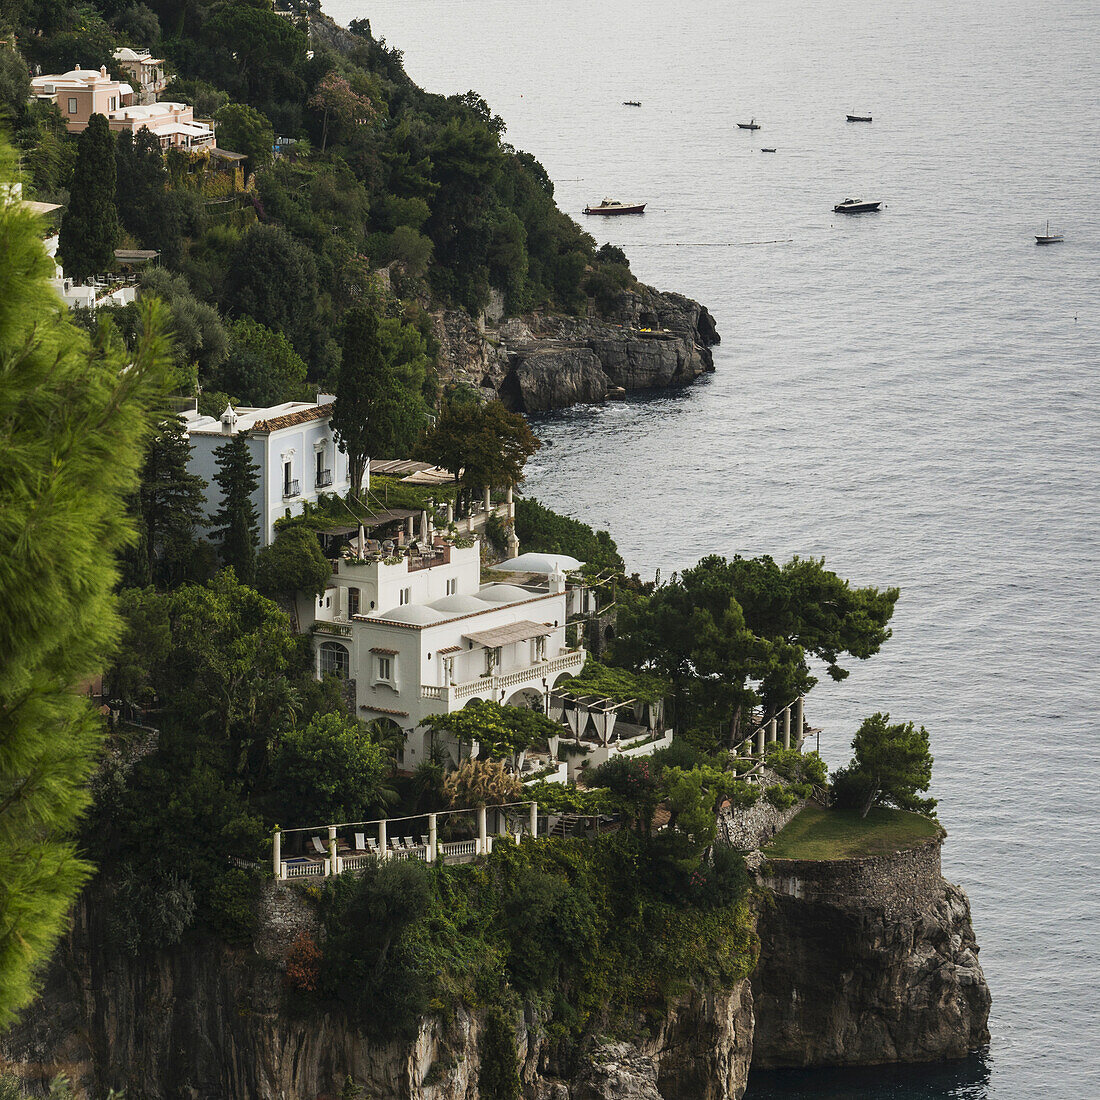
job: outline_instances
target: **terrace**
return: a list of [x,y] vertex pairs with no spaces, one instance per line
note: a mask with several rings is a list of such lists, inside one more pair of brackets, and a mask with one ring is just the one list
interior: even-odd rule
[[528,801],[366,821],[274,831],[272,839],[272,869],[275,879],[286,880],[307,877],[324,877],[360,869],[370,860],[413,860],[431,863],[465,863],[492,852],[494,843],[503,840],[518,843],[522,836],[543,837],[558,825],[558,816],[541,816],[536,802]]

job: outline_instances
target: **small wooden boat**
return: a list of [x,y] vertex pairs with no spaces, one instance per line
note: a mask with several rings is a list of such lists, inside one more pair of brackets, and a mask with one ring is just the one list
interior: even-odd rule
[[846,198],[844,201],[834,206],[834,212],[853,213],[878,211],[881,205],[881,201],[866,201],[859,198]]
[[619,201],[604,199],[600,204],[586,206],[583,212],[587,215],[613,215],[642,214],[646,204],[625,204]]
[[849,114],[846,116],[848,122],[861,122],[872,123],[872,116],[862,116]]
[[762,127],[756,123],[754,118],[748,123],[737,123],[738,129],[753,131],[758,130]]
[[775,153],[777,148],[772,147],[765,147],[760,149],[762,153]]
[[623,105],[634,107],[639,107],[642,105],[640,101],[623,101]]
[[1046,232],[1041,235],[1036,235],[1035,239],[1037,244],[1045,244],[1060,243],[1064,241],[1064,235],[1057,232],[1051,234],[1049,219],[1046,224]]

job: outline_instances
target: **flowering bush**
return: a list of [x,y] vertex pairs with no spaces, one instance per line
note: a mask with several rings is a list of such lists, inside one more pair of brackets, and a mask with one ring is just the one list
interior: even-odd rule
[[285,980],[288,987],[299,993],[314,993],[317,988],[321,957],[321,951],[313,937],[309,932],[304,931],[298,934],[287,955],[286,962]]

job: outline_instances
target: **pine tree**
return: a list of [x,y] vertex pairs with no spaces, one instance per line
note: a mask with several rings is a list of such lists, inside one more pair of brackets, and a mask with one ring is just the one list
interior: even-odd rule
[[149,445],[141,474],[141,483],[137,499],[142,547],[146,556],[149,580],[159,586],[170,586],[183,580],[187,562],[191,554],[195,526],[203,522],[206,481],[187,469],[190,447],[180,419],[173,416],[162,423]]
[[239,434],[214,451],[218,469],[213,478],[221,491],[221,505],[211,517],[215,539],[224,565],[233,567],[238,578],[246,584],[252,584],[255,576],[255,557],[258,544],[258,517],[252,498],[258,487],[259,467],[252,461],[246,436]]
[[106,117],[100,114],[93,114],[86,129],[80,134],[77,145],[77,157],[72,180],[69,205],[62,222],[59,240],[59,252],[67,275],[80,282],[95,273],[104,271],[112,264],[119,234],[116,200],[116,168],[113,140]]
[[[88,801],[87,786],[103,725],[80,687],[103,668],[118,632],[115,555],[134,533],[123,502],[133,489],[167,365],[159,304],[143,305],[142,337],[129,353],[108,325],[91,338],[75,327],[62,310],[48,281],[52,266],[41,244],[40,225],[19,203],[0,201],[0,476],[0,1029],[34,996],[37,971],[48,958],[76,894],[92,868],[78,857],[70,835]],[[0,182],[15,179],[12,149],[0,138]]]

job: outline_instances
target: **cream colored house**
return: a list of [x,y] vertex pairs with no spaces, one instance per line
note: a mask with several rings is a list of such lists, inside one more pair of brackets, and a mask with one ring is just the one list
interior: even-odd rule
[[167,78],[163,67],[165,62],[163,58],[154,58],[148,49],[134,49],[123,47],[114,51],[113,56],[119,67],[126,72],[137,89],[137,103],[148,104],[154,102],[167,85]]
[[134,88],[129,84],[118,81],[109,76],[105,66],[96,71],[77,67],[63,74],[37,76],[32,81],[32,96],[40,100],[56,102],[70,132],[80,132],[86,128],[92,115],[97,113],[109,116],[121,108],[131,105],[135,100]]

